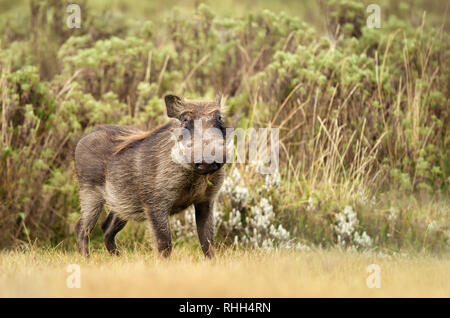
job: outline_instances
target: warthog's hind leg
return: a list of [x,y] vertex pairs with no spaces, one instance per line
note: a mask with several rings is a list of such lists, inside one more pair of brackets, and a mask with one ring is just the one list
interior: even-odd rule
[[97,190],[93,187],[80,187],[80,192],[81,214],[80,219],[77,224],[76,227],[78,246],[80,253],[85,256],[89,256],[89,236],[96,224],[103,207],[104,201],[102,194]]

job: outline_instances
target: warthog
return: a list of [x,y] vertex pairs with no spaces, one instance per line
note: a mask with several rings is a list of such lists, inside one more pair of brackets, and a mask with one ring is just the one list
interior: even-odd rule
[[[101,226],[107,250],[112,254],[118,254],[115,237],[118,232],[123,229],[128,220],[150,221],[156,238],[158,251],[166,258],[170,255],[172,248],[169,216],[182,211],[194,204],[197,230],[202,250],[207,257],[214,257],[213,243],[214,233],[213,205],[224,178],[223,166],[225,159],[225,128],[221,116],[222,98],[212,101],[197,101],[187,100],[174,95],[166,95],[165,100],[167,114],[171,121],[151,131],[145,132],[131,127],[106,125],[97,127],[85,135],[78,141],[75,151],[75,165],[80,191],[81,216],[76,228],[79,252],[84,255],[89,256],[89,235],[97,222],[105,203],[111,209]],[[200,160],[174,160],[173,154],[175,144],[184,150],[185,158],[192,159],[195,151],[214,144],[220,159],[206,160],[202,154]],[[190,138],[174,134],[179,130],[189,133]],[[205,134],[210,130],[222,132],[219,134]]]

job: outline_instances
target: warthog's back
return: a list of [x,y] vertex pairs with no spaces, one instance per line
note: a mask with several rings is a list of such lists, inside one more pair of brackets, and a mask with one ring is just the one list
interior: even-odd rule
[[78,179],[80,184],[86,184],[94,186],[102,186],[105,182],[105,175],[107,162],[113,155],[115,151],[115,145],[118,143],[117,138],[132,133],[140,132],[140,130],[131,127],[121,126],[104,125],[98,127],[81,137],[76,146],[75,151],[75,167]]

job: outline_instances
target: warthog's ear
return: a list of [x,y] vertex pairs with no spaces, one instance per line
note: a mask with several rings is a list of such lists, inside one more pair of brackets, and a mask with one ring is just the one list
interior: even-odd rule
[[225,99],[223,95],[221,94],[217,95],[217,96],[215,101],[220,108],[223,108],[224,100]]
[[175,95],[166,95],[164,98],[166,106],[167,112],[168,117],[174,118],[178,118],[179,115],[183,109],[183,103],[181,98]]

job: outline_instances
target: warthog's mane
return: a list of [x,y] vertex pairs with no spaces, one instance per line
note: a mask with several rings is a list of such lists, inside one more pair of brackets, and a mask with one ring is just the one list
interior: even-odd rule
[[114,155],[118,154],[125,149],[130,147],[137,142],[143,140],[153,134],[163,131],[167,130],[171,125],[172,121],[167,122],[158,127],[153,130],[146,131],[138,130],[139,129],[126,131],[119,135],[112,137],[113,140],[118,142],[118,144],[114,146]]

